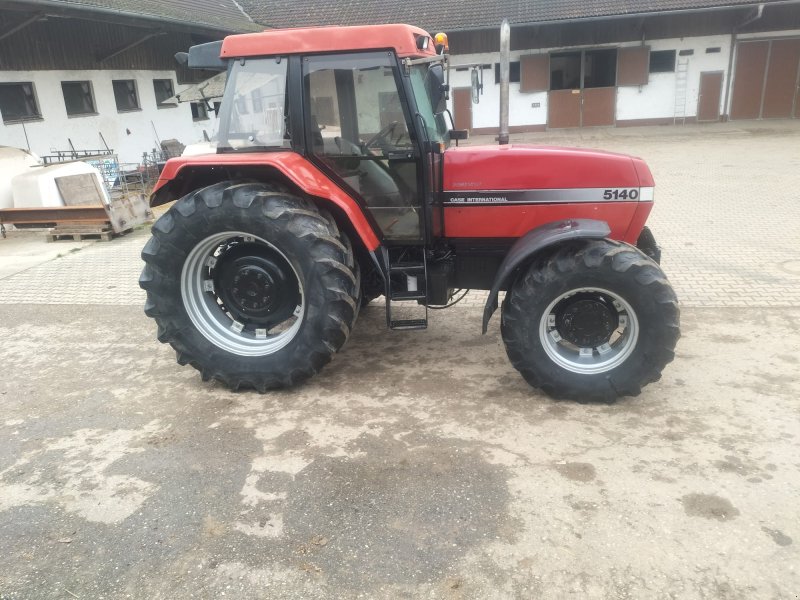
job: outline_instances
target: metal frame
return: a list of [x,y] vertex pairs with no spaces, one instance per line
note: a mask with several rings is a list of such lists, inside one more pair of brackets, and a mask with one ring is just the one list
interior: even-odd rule
[[99,223],[107,223],[111,220],[104,206],[96,206],[50,207],[15,208],[0,209],[0,235],[5,238],[5,224],[11,224],[42,225],[61,222]]
[[36,12],[26,19],[17,24],[12,26],[4,31],[0,32],[0,41],[18,32],[41,19],[46,15],[42,12]]

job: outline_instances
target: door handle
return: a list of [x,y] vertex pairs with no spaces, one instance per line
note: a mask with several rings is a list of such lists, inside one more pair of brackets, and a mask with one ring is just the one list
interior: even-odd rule
[[392,160],[396,160],[411,159],[415,158],[413,151],[390,151],[385,153],[385,158]]

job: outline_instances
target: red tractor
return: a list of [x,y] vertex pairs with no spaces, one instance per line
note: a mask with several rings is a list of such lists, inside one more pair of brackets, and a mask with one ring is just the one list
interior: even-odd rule
[[[447,106],[447,40],[407,25],[280,30],[226,37],[225,41],[193,46],[187,56],[189,67],[228,70],[220,111],[216,154],[172,158],[165,166],[150,201],[154,207],[180,198],[156,223],[141,256],[146,263],[139,283],[147,292],[145,313],[158,323],[158,339],[176,349],[177,360],[234,389],[249,387],[260,391],[297,384],[317,373],[345,343],[364,303],[385,295],[387,326],[392,329],[426,328],[428,309],[450,306],[468,290],[489,290],[482,321],[484,334],[503,291],[501,330],[510,360],[529,383],[554,397],[604,401],[638,393],[645,384],[658,380],[679,339],[679,310],[675,294],[658,264],[659,250],[645,223],[653,204],[654,179],[642,159],[599,151],[519,145],[451,147],[467,133],[453,130]],[[420,314],[398,318],[400,302]]]

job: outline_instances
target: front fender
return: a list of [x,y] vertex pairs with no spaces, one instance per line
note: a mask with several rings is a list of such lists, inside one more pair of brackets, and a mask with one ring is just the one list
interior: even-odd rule
[[588,239],[602,239],[608,237],[611,231],[609,225],[603,221],[587,219],[576,219],[550,223],[537,227],[518,239],[508,252],[499,268],[485,305],[483,318],[482,331],[483,335],[487,332],[489,320],[498,307],[498,295],[500,290],[507,286],[513,273],[537,253],[544,249],[568,240],[581,238]]

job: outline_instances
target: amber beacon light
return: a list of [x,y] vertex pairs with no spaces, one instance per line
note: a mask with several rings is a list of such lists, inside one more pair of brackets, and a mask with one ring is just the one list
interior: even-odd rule
[[449,52],[449,46],[447,34],[440,32],[434,36],[434,41],[437,52],[441,53],[444,52]]

